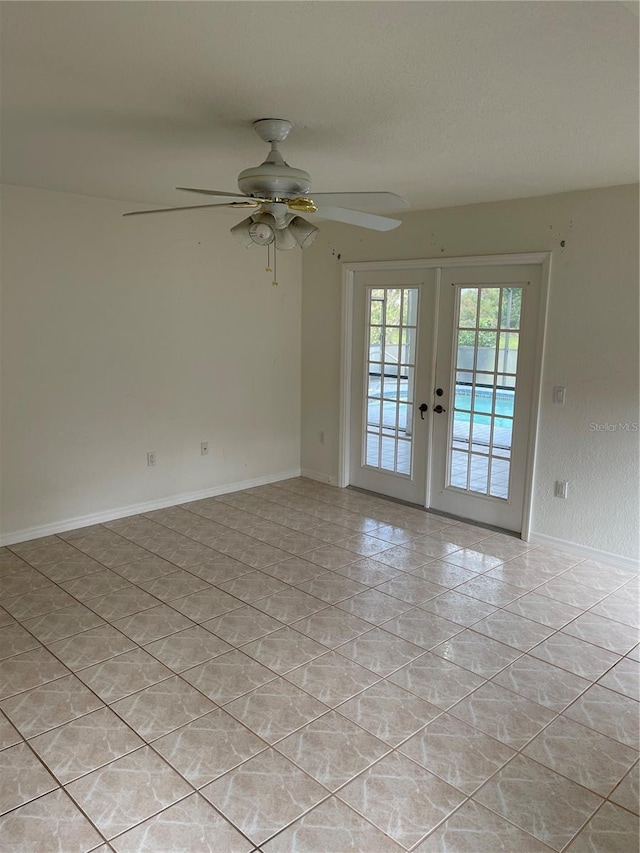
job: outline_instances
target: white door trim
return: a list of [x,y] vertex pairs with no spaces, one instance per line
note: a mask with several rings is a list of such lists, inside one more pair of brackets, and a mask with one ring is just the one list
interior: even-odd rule
[[546,334],[548,311],[548,302],[550,283],[552,259],[552,253],[546,253],[542,262],[540,282],[540,297],[538,319],[536,349],[533,377],[532,397],[525,483],[521,539],[527,542],[530,540],[533,509],[533,497],[535,485],[535,469],[542,398],[542,380],[546,341]]
[[[341,385],[340,392],[338,486],[345,487],[349,484],[350,460],[349,438],[351,411],[351,394],[353,299],[355,273],[362,271],[379,271],[403,269],[436,268],[438,285],[441,269],[452,267],[517,265],[536,264],[541,266],[540,301],[529,435],[521,539],[529,542],[533,504],[537,440],[540,418],[542,375],[546,337],[546,326],[552,258],[552,252],[537,252],[502,255],[492,255],[387,261],[347,262],[342,263]],[[428,458],[431,453],[431,439],[427,450]],[[427,489],[426,501],[428,506],[430,497]]]

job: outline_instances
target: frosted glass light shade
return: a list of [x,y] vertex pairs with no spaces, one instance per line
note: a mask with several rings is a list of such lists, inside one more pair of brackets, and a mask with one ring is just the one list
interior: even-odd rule
[[319,229],[301,217],[297,216],[289,223],[289,228],[299,246],[303,249],[311,245],[317,236]]
[[250,227],[253,223],[252,217],[248,217],[248,218],[238,223],[230,229],[231,234],[245,247],[249,248],[254,244],[249,233]]

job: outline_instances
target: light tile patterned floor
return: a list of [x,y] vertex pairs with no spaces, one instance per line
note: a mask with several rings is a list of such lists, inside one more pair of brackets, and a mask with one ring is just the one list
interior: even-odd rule
[[0,549],[0,848],[6,851],[152,853],[464,853],[638,853],[639,612],[637,575],[437,516],[368,495],[295,479]]

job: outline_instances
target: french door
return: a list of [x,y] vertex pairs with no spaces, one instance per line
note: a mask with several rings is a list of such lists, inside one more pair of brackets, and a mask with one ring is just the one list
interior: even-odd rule
[[434,411],[432,424],[434,453],[432,457],[430,507],[462,517],[516,531],[521,530],[525,492],[540,277],[540,267],[532,265],[442,269],[438,321],[439,338],[435,395],[443,411]]
[[525,498],[541,267],[535,264],[518,265],[356,272],[354,279],[350,445],[350,482],[354,485],[466,518],[520,532]]
[[427,464],[428,406],[433,360],[433,327],[436,301],[435,270],[417,270],[357,273],[355,279],[353,314],[354,318],[352,360],[353,371],[350,434],[350,484],[414,503],[424,504]]

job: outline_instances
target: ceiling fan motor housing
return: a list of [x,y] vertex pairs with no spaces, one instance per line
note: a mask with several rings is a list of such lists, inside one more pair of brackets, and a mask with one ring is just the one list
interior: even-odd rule
[[307,193],[311,185],[311,177],[306,171],[292,167],[283,162],[281,164],[265,161],[262,165],[243,170],[238,177],[238,186],[241,193],[262,198],[293,198]]

